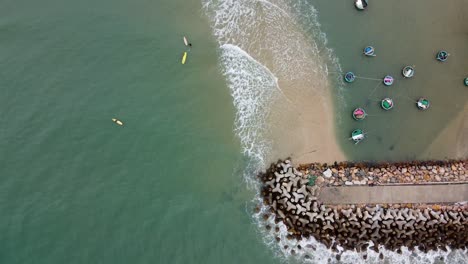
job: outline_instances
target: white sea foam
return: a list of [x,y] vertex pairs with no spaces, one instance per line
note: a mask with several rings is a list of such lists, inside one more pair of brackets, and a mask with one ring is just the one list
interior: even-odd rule
[[[332,80],[337,88],[338,100],[344,106],[342,75],[335,75],[341,71],[338,60],[331,49],[327,47],[326,34],[321,31],[316,9],[306,0],[203,0],[203,6],[212,23],[213,33],[220,46],[220,62],[234,101],[236,111],[235,132],[239,136],[244,152],[250,163],[244,174],[246,182],[257,190],[259,185],[254,176],[265,167],[271,144],[267,137],[270,126],[268,119],[273,101],[285,96],[280,87],[281,83],[293,84],[297,80],[312,78],[312,82],[320,79],[327,84],[327,80]],[[267,245],[271,246],[273,253],[282,260],[294,259],[312,263],[337,263],[335,256],[341,253],[341,263],[382,263],[378,254],[369,249],[367,253],[367,260],[362,259],[363,253],[346,251],[337,253],[330,250],[312,238],[299,241],[288,240],[286,226],[281,223],[275,224],[272,216],[265,223],[262,216],[268,209],[262,205],[260,214],[255,214],[253,219],[258,226],[258,230]],[[423,253],[404,250],[401,255],[381,249],[387,263],[432,263],[441,256],[448,263],[467,263],[466,252],[455,251]],[[319,93],[330,85],[317,85],[314,92]],[[259,192],[254,200],[254,204],[263,204]],[[273,227],[269,232],[263,227],[267,224]],[[281,229],[277,234],[273,229],[276,225]],[[291,257],[291,249],[295,249],[296,255]],[[280,241],[275,241],[278,236]],[[302,249],[298,249],[299,244]]]
[[231,44],[223,44],[221,47],[221,61],[228,84],[231,90],[231,94],[234,100],[234,105],[237,111],[235,123],[235,131],[241,140],[244,153],[257,165],[264,164],[266,154],[269,144],[264,135],[268,126],[267,121],[270,107],[269,105],[272,100],[278,93],[278,89],[277,78],[265,67],[240,48]]

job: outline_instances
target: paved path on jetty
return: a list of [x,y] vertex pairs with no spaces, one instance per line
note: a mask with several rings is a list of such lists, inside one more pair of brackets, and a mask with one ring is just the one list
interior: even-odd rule
[[438,184],[416,185],[396,185],[372,186],[353,186],[327,187],[323,188],[320,193],[318,199],[325,204],[356,204],[365,203],[369,204],[384,203],[446,203],[468,201],[468,183],[460,184]]

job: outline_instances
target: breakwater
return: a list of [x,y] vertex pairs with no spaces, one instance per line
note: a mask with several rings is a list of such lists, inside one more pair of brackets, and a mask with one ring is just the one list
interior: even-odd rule
[[396,183],[424,184],[434,182],[464,182],[468,180],[468,169],[466,160],[450,160],[448,161],[422,161],[391,163],[361,163],[343,162],[331,164],[313,163],[299,166],[298,170],[307,175],[313,175],[317,176],[317,184],[324,186],[357,185],[389,184]]
[[[444,250],[448,247],[455,249],[466,249],[468,241],[468,205],[464,202],[448,204],[385,204],[379,205],[359,204],[325,205],[320,202],[320,188],[325,184],[337,184],[349,185],[349,177],[372,177],[379,178],[372,184],[381,184],[381,180],[388,172],[397,175],[397,169],[405,178],[409,172],[414,178],[421,174],[428,175],[433,178],[440,177],[453,177],[453,181],[459,181],[466,178],[465,161],[377,164],[367,167],[362,164],[341,163],[330,166],[323,164],[310,164],[295,168],[288,159],[271,165],[267,171],[259,175],[263,185],[261,192],[264,204],[269,206],[277,224],[281,222],[288,228],[288,239],[299,239],[313,237],[335,251],[339,247],[348,250],[364,251],[368,248],[378,251],[380,245],[390,250],[401,252],[402,245],[411,250],[417,248],[423,252],[440,249]],[[331,178],[341,178],[346,177],[346,181],[341,179],[332,183]],[[271,216],[266,214],[265,219]]]

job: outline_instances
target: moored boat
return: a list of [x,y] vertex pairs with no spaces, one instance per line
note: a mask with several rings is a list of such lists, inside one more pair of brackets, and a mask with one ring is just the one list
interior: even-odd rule
[[364,48],[363,53],[367,56],[375,56],[375,51],[374,47],[370,46],[368,46]]
[[449,53],[446,51],[442,50],[438,52],[436,58],[439,61],[444,62],[448,59]]
[[353,82],[354,81],[356,77],[354,73],[352,72],[347,72],[344,77],[344,80],[349,83]]
[[425,110],[429,108],[430,104],[429,100],[428,100],[425,98],[420,98],[417,102],[417,107],[421,110]]
[[362,10],[366,9],[366,8],[368,5],[368,1],[366,0],[355,0],[355,6],[358,10]]
[[351,139],[356,143],[354,144],[357,144],[362,141],[365,137],[365,136],[364,132],[360,129],[355,129],[357,130],[352,131],[351,135]]
[[413,77],[414,73],[415,72],[414,67],[410,66],[405,66],[402,71],[402,73],[405,78],[409,78]]
[[358,121],[361,120],[366,119],[364,118],[368,115],[367,114],[364,109],[360,108],[356,108],[353,112],[352,115],[354,119]]
[[384,85],[389,86],[391,86],[393,84],[394,80],[394,78],[392,76],[388,75],[386,76],[385,76],[383,81]]
[[388,98],[384,98],[381,102],[381,107],[385,110],[387,111],[393,108],[394,104],[392,99]]

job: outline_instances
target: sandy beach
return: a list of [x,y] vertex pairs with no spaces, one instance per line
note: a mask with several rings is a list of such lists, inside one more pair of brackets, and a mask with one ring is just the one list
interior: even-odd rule
[[338,144],[335,131],[335,124],[333,90],[333,84],[329,81],[336,76],[328,76],[325,72],[331,55],[324,50],[325,39],[315,36],[310,32],[305,32],[303,25],[290,18],[295,16],[298,20],[307,19],[307,24],[312,25],[310,30],[316,33],[321,31],[317,21],[308,15],[314,10],[307,11],[302,8],[294,7],[278,1],[274,1],[275,5],[262,5],[261,16],[256,18],[260,21],[274,20],[275,24],[262,22],[253,27],[248,26],[243,29],[248,37],[240,43],[242,48],[247,47],[246,52],[262,65],[268,69],[276,80],[276,87],[271,92],[275,94],[266,110],[268,118],[266,130],[263,136],[268,142],[269,150],[265,157],[268,162],[274,162],[280,157],[291,157],[296,163],[303,163],[312,161],[321,162],[331,162],[345,160],[345,156]]
[[[280,86],[290,100],[289,102],[283,98],[279,98],[275,105],[283,105],[273,110],[271,123],[275,125],[272,130],[273,154],[273,159],[279,157],[290,157],[298,164],[312,161],[317,162],[328,162],[341,161],[345,160],[345,156],[337,143],[335,129],[335,121],[329,82],[317,76],[312,76],[313,78],[305,78],[297,80],[297,83],[293,84],[286,82]],[[299,86],[302,91],[300,95],[294,93]]]

